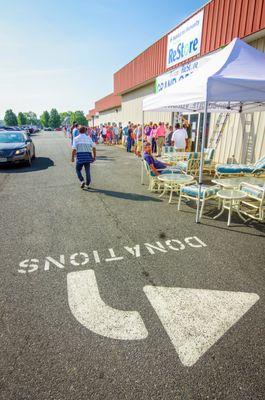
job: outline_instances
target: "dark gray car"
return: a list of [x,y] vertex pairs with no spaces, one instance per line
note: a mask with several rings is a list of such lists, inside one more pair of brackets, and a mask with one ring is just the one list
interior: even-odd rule
[[0,131],[0,166],[3,165],[22,163],[30,166],[34,157],[35,159],[35,147],[33,143],[31,138],[24,132],[20,131]]

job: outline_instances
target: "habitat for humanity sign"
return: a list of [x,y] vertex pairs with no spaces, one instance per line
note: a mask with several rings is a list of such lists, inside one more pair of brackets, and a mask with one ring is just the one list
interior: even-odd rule
[[198,59],[192,62],[188,63],[185,64],[157,77],[156,80],[156,87],[155,89],[156,93],[157,93],[167,88],[188,77],[195,71],[202,67],[205,63],[209,61],[210,56],[205,56],[203,57]]
[[175,65],[200,53],[203,21],[203,10],[197,14],[179,27],[174,31],[168,35],[167,52],[167,68],[171,67]]

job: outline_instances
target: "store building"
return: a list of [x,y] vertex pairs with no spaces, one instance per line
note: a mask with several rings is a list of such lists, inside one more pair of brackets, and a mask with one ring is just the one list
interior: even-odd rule
[[[238,37],[260,50],[265,52],[265,0],[212,0],[181,23],[173,30],[157,41],[114,74],[114,93],[96,102],[94,111],[99,113],[99,120],[101,124],[108,115],[108,122],[121,122],[125,124],[129,121],[136,123],[142,123],[142,99],[146,96],[165,89],[168,86],[174,84],[202,66],[210,53],[216,51],[231,42],[233,38]],[[221,138],[216,149],[215,159],[220,162],[225,162],[230,157],[234,156],[237,161],[243,162],[256,160],[265,153],[265,111],[242,116],[233,114],[226,118]],[[176,121],[176,116],[171,113],[161,113],[151,112],[145,114],[145,122],[157,122],[162,121],[172,123]],[[202,118],[197,113],[186,116],[192,124],[193,131],[199,142],[202,128]],[[211,114],[209,118],[208,138],[214,133],[218,119],[218,114]],[[119,97],[120,102],[117,106]]]

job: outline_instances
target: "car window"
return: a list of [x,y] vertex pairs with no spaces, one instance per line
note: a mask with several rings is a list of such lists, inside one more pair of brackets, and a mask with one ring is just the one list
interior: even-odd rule
[[0,130],[0,143],[12,143],[21,142],[25,142],[26,138],[24,134],[19,132],[11,132],[13,131],[5,132],[1,132]]

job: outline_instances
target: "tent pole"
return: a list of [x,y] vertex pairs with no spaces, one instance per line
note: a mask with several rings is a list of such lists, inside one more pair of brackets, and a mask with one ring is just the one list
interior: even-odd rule
[[196,223],[199,223],[200,221],[200,206],[201,190],[203,178],[203,171],[204,155],[205,139],[206,135],[207,117],[207,109],[208,105],[207,96],[206,96],[204,112],[203,127],[202,137],[201,148],[200,167],[199,174],[199,182],[198,199],[197,204],[196,219]]
[[195,147],[195,152],[198,152],[198,146],[200,131],[200,123],[201,113],[198,113],[198,121],[196,138]]
[[142,138],[141,136],[142,145],[141,164],[141,183],[143,186],[144,182],[144,147],[143,149],[144,145],[144,115],[143,104],[142,107]]

